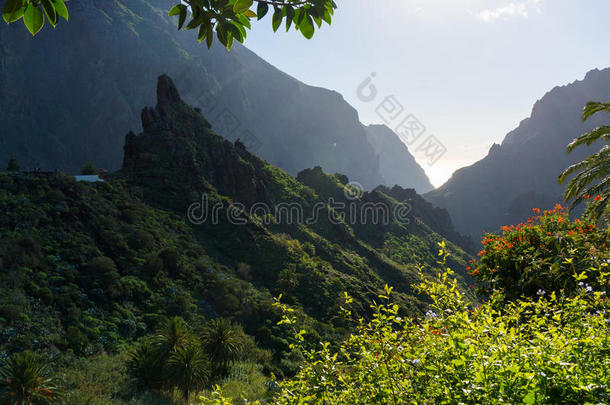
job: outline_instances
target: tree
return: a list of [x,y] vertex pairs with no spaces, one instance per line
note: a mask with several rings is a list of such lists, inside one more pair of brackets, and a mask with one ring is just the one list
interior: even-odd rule
[[[330,26],[334,10],[338,7],[333,0],[182,0],[169,11],[169,16],[178,16],[178,29],[197,29],[199,42],[206,41],[208,48],[212,45],[215,36],[229,50],[235,41],[243,42],[247,36],[246,29],[251,29],[251,19],[262,20],[272,8],[272,28],[276,32],[285,20],[286,31],[293,27],[309,40],[314,34],[316,25],[320,28],[325,21]],[[36,35],[43,27],[45,19],[55,28],[60,16],[68,21],[68,11],[63,0],[6,0],[2,13],[5,22],[10,23],[22,20],[32,35]]]
[[225,319],[218,319],[212,321],[205,330],[202,336],[203,347],[208,355],[214,366],[220,374],[226,373],[229,367],[239,356],[241,352],[241,334],[237,327],[229,321]]
[[144,390],[159,388],[162,384],[163,380],[162,374],[164,365],[160,357],[158,348],[150,342],[143,342],[137,346],[134,350],[129,353],[129,358],[127,362],[127,372],[135,379],[137,387]]
[[11,153],[7,167],[7,171],[12,172],[19,171],[20,167],[14,155],[12,154]]
[[186,322],[181,318],[176,316],[165,320],[160,327],[156,335],[138,345],[130,354],[127,368],[131,376],[136,380],[139,387],[145,389],[153,389],[163,387],[168,388],[172,384],[166,379],[167,369],[167,364],[172,355],[185,347],[189,344],[188,328]]
[[168,380],[171,385],[178,388],[187,402],[192,391],[200,390],[204,387],[208,380],[210,375],[210,369],[208,357],[198,345],[192,342],[190,342],[184,346],[180,347],[171,354],[166,364]]
[[26,351],[12,356],[0,371],[0,399],[2,403],[26,405],[41,404],[51,404],[57,402],[60,396],[58,389],[53,378],[49,376],[49,371],[33,353]]
[[83,175],[94,175],[98,173],[97,169],[96,168],[92,162],[89,162],[82,168],[81,173]]
[[154,341],[160,352],[162,357],[166,358],[168,356],[177,349],[185,346],[188,341],[188,330],[186,322],[180,317],[176,316],[166,320],[156,336],[155,335]]
[[[577,173],[575,177],[571,179],[566,188],[564,193],[565,199],[572,202],[572,208],[590,198],[594,198],[595,202],[591,207],[590,211],[594,218],[607,217],[609,209],[608,203],[610,199],[610,144],[610,126],[604,125],[580,136],[572,141],[567,147],[568,153],[572,152],[577,147],[584,144],[588,146],[598,141],[605,143],[598,152],[589,156],[582,161],[567,168],[559,177],[560,184],[564,183],[570,175]],[[590,102],[584,107],[582,118],[583,122],[598,112],[610,113],[610,103]]]

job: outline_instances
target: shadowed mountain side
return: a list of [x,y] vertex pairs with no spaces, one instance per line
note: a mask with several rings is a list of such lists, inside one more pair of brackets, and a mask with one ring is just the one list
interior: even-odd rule
[[410,153],[407,147],[400,139],[397,134],[385,125],[370,125],[366,127],[367,139],[372,146],[379,157],[380,171],[384,180],[383,184],[390,186],[396,185],[407,188],[412,188],[421,194],[425,193],[434,189],[425,172]]
[[[535,104],[530,117],[522,121],[518,127],[507,135],[501,145],[494,144],[485,158],[470,166],[456,171],[449,181],[437,189],[426,194],[425,198],[434,204],[448,210],[458,231],[476,238],[484,231],[495,231],[505,224],[515,223],[530,215],[532,208],[545,209],[562,200],[563,187],[558,184],[557,177],[566,168],[592,153],[597,145],[577,149],[568,155],[566,151],[567,144],[580,135],[602,124],[605,117],[594,117],[585,123],[581,121],[582,108],[589,101],[610,101],[610,68],[602,70],[591,70],[584,79],[562,87],[556,87]],[[536,197],[528,203],[523,201],[524,194]]]
[[[176,2],[172,0],[79,0],[70,5],[70,24],[59,24],[54,30],[47,26],[34,39],[21,24],[0,24],[0,118],[4,124],[0,141],[0,161],[6,161],[12,152],[23,167],[76,172],[88,161],[111,170],[120,168],[124,133],[141,128],[137,117],[141,106],[150,104],[155,98],[150,85],[160,74],[169,73],[187,102],[203,111],[215,129],[230,141],[240,138],[247,148],[294,175],[305,168],[320,165],[330,172],[342,172],[369,188],[384,183],[377,154],[369,143],[356,111],[336,92],[306,85],[275,68],[238,43],[230,52],[217,45],[210,50],[196,41],[191,32],[177,31],[175,19],[167,16],[167,12]],[[408,186],[411,173],[403,173]],[[411,156],[404,150],[406,161]]]

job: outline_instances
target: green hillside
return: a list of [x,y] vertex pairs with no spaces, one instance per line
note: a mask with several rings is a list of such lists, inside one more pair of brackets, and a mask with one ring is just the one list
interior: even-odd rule
[[[0,232],[1,322],[0,349],[3,356],[25,350],[39,351],[54,359],[54,367],[62,368],[73,356],[94,359],[103,353],[122,353],[137,340],[155,332],[166,319],[179,315],[196,331],[213,319],[227,318],[242,326],[265,373],[293,374],[296,370],[284,329],[276,325],[281,315],[272,303],[276,296],[297,309],[300,324],[315,332],[306,337],[311,344],[344,335],[343,322],[336,319],[345,291],[355,298],[355,312],[366,316],[369,301],[382,292],[386,283],[396,287],[396,299],[404,316],[422,315],[427,301],[411,288],[417,279],[417,265],[423,265],[430,276],[435,272],[437,243],[445,239],[421,221],[425,209],[414,210],[387,190],[369,192],[353,189],[344,175],[327,175],[318,168],[301,173],[298,180],[248,152],[239,141],[232,143],[215,134],[201,113],[182,102],[170,78],[159,78],[157,107],[143,110],[143,134],[127,134],[123,168],[102,182],[84,183],[67,174],[9,172],[0,174]],[[463,275],[468,255],[449,241],[453,265]],[[218,208],[204,220],[202,203]],[[459,276],[464,287],[467,276]]]

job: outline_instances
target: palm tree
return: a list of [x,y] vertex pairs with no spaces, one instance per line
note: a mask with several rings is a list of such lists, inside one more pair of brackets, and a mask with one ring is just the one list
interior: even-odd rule
[[166,388],[170,385],[164,378],[166,364],[173,353],[187,345],[188,341],[188,328],[186,322],[178,316],[165,320],[159,329],[157,334],[150,339],[139,344],[130,354],[127,365],[128,371],[132,377],[136,380],[139,388],[156,390],[154,389]]
[[156,336],[154,338],[155,344],[163,355],[166,356],[177,349],[186,345],[188,341],[188,327],[185,321],[180,317],[176,316],[166,320]]
[[197,345],[191,342],[184,346],[179,347],[171,353],[166,365],[166,370],[169,383],[180,390],[184,398],[187,402],[192,391],[200,390],[204,387],[208,380],[210,375],[210,367],[208,358],[201,348]]
[[149,389],[154,390],[160,388],[163,384],[163,369],[164,365],[162,356],[160,356],[158,348],[149,342],[144,342],[136,347],[129,355],[127,363],[127,371],[136,381],[139,388],[144,389]]
[[27,405],[50,404],[57,402],[60,395],[54,379],[50,377],[48,368],[39,361],[39,360],[33,353],[26,351],[12,356],[0,371],[0,398],[3,403],[14,405]]
[[[564,183],[571,174],[577,173],[575,177],[571,179],[564,192],[565,199],[572,202],[572,208],[590,197],[597,197],[597,201],[591,207],[591,214],[596,218],[607,217],[610,197],[610,144],[610,126],[606,125],[597,128],[574,139],[567,147],[568,153],[572,152],[577,147],[584,144],[588,146],[597,141],[601,141],[605,143],[598,152],[591,155],[582,161],[567,168],[559,177],[560,184]],[[584,107],[582,118],[583,122],[598,112],[610,113],[610,103],[590,102]]]
[[237,360],[241,352],[241,334],[237,327],[229,321],[225,319],[218,319],[211,322],[205,330],[202,336],[203,346],[210,359],[219,373],[225,375],[231,363]]

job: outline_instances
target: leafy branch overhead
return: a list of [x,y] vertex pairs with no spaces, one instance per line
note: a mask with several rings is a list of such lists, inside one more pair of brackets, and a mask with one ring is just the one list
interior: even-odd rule
[[[178,29],[198,29],[198,39],[201,43],[205,39],[209,49],[214,41],[214,32],[221,43],[229,49],[232,47],[234,40],[243,43],[247,35],[245,29],[251,29],[250,19],[262,20],[267,14],[272,13],[272,27],[275,33],[285,21],[286,32],[292,27],[300,32],[308,39],[313,37],[316,25],[320,28],[324,22],[330,25],[332,17],[337,6],[333,0],[185,0],[172,8],[168,14],[179,16]],[[185,23],[190,11],[189,22]]]
[[44,27],[45,19],[54,27],[58,24],[59,17],[63,18],[67,21],[69,17],[68,11],[64,2],[68,0],[6,0],[2,12],[2,17],[6,23],[11,23],[23,19],[24,24],[32,35],[36,35]]
[[[308,39],[313,37],[316,25],[319,29],[324,22],[330,25],[337,4],[332,0],[183,0],[169,11],[169,16],[178,16],[178,29],[197,29],[199,42],[206,41],[208,48],[212,45],[215,36],[229,50],[235,41],[243,43],[247,35],[246,30],[251,28],[251,19],[260,20],[271,13],[272,27],[275,32],[284,24],[287,32],[293,27]],[[36,35],[43,27],[46,19],[54,28],[61,17],[68,21],[68,10],[64,0],[6,0],[1,14],[6,23],[12,23],[23,19],[24,24],[32,35]]]

